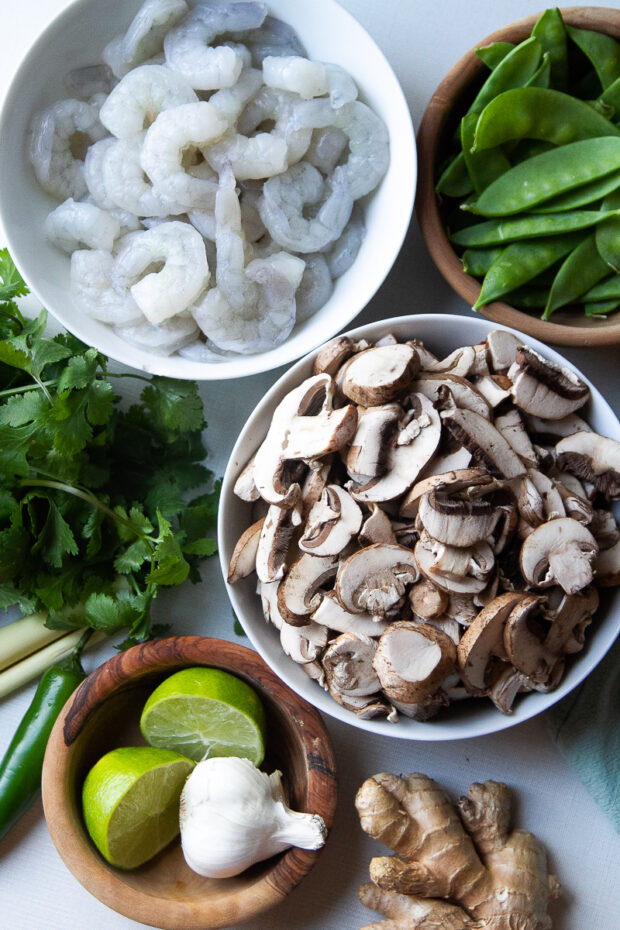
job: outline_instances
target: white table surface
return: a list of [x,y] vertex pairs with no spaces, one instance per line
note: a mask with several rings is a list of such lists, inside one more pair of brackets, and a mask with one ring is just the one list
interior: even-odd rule
[[[497,735],[465,741],[431,744],[368,735],[327,718],[338,761],[340,785],[338,812],[329,842],[312,873],[282,904],[245,925],[249,930],[355,930],[374,918],[357,900],[357,887],[366,880],[369,858],[385,851],[360,830],[353,805],[354,793],[365,778],[378,771],[421,771],[435,777],[458,797],[473,780],[497,779],[508,782],[517,793],[518,826],[535,831],[548,848],[552,866],[565,888],[552,912],[555,930],[620,930],[620,839],[559,752],[549,743],[544,718],[538,718]],[[510,21],[542,8],[538,0],[344,0],[343,5],[365,26],[387,55],[403,86],[417,127],[433,90],[451,65],[481,38]],[[82,888],[65,867],[53,847],[38,802],[0,845],[0,930],[127,930],[143,926],[108,909]],[[402,253],[386,283],[356,322],[360,323],[409,312],[471,313],[466,305],[449,287],[434,267],[414,220]],[[206,435],[211,469],[222,474],[235,438],[257,400],[282,372],[276,371],[234,383],[214,382],[202,389],[209,426]],[[236,640],[230,608],[215,557],[205,566],[203,584],[161,599],[156,614],[174,616],[175,632],[198,633]],[[66,0],[0,0],[4,24],[0,33],[0,100],[18,64],[35,35],[66,4]],[[582,349],[566,350],[567,357],[591,378],[617,411],[620,392],[617,374],[620,352],[616,349]],[[28,687],[0,703],[0,754],[4,750],[34,691]],[[84,657],[88,671],[113,652],[110,647]],[[618,1],[607,4],[620,10]]]

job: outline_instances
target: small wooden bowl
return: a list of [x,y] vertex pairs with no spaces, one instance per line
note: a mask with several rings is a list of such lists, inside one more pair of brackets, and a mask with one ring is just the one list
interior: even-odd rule
[[81,789],[87,771],[105,752],[122,745],[144,745],[139,729],[139,716],[149,694],[168,675],[184,667],[202,665],[226,669],[249,683],[259,694],[265,707],[268,731],[267,755],[263,767],[267,771],[281,769],[292,809],[320,814],[329,829],[333,821],[337,797],[335,762],[330,739],[319,713],[279,680],[258,655],[242,645],[193,635],[152,641],[116,655],[89,676],[69,699],[56,723],[49,740],[43,767],[42,787],[44,811],[51,836],[62,859],[81,884],[102,902],[129,918],[166,930],[206,930],[240,923],[280,902],[312,868],[320,852],[291,849],[255,865],[237,877],[217,880],[200,877],[186,865],[178,839],[142,867],[126,873],[109,865],[99,854],[88,836],[81,813]]
[[[464,272],[462,264],[446,235],[441,207],[434,190],[438,165],[461,116],[489,71],[475,53],[475,48],[499,41],[518,43],[528,37],[540,13],[516,21],[483,39],[457,62],[437,88],[426,109],[417,136],[419,159],[419,182],[415,208],[419,223],[428,248],[435,263],[448,282],[470,305],[474,304],[481,290],[480,282]],[[492,321],[512,327],[547,343],[565,346],[608,346],[620,343],[620,313],[616,312],[606,319],[590,319],[577,309],[558,310],[553,315],[553,322],[542,321],[532,313],[523,312],[505,303],[497,301],[480,308],[480,313]],[[588,28],[620,37],[620,11],[602,7],[574,7],[561,10],[565,23],[582,28]]]

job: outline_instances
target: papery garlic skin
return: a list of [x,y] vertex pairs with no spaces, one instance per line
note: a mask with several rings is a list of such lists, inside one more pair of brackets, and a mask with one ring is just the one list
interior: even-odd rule
[[185,783],[180,802],[180,824],[182,848],[187,863],[192,870],[205,877],[222,878],[237,875],[253,864],[292,846],[316,850],[324,844],[327,832],[323,819],[317,815],[294,812],[284,803],[280,771],[269,775],[257,769],[248,759],[237,757],[215,757],[198,763]]

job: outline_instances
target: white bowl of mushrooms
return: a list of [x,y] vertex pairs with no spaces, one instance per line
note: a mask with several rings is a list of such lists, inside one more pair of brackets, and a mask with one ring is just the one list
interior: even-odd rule
[[618,635],[618,595],[612,588],[620,582],[620,542],[612,501],[620,498],[620,423],[598,390],[556,352],[533,339],[483,320],[420,314],[373,323],[336,338],[293,366],[270,390],[253,412],[234,447],[224,478],[219,516],[219,552],[234,610],[257,651],[287,684],[324,712],[366,730],[402,738],[436,740],[472,737],[500,730],[539,714],[574,688],[599,662]]

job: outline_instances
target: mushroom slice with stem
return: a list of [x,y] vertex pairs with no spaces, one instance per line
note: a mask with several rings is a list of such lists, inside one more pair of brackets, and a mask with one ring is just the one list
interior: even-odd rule
[[620,499],[620,442],[593,432],[579,432],[559,440],[555,447],[557,468],[571,472],[582,479],[593,484],[608,500]]
[[247,502],[254,502],[260,498],[260,494],[254,482],[254,461],[255,457],[253,456],[240,473],[234,485],[234,494],[241,499]]
[[525,472],[525,467],[518,456],[504,437],[492,423],[470,410],[457,409],[442,419],[444,424],[455,439],[469,450],[474,459],[492,475],[509,479],[517,477]]
[[538,468],[539,459],[527,432],[520,412],[514,407],[505,413],[498,415],[495,420],[495,426],[508,442],[524,464],[529,468]]
[[358,411],[358,426],[346,455],[346,467],[351,478],[357,482],[366,482],[384,473],[387,466],[387,453],[399,420],[403,415],[403,409],[397,404],[386,405],[363,408]]
[[367,613],[353,613],[342,607],[334,591],[328,591],[322,599],[319,605],[311,615],[311,620],[331,630],[341,633],[351,632],[360,635],[374,637],[380,636],[387,627],[387,623]]
[[315,661],[320,657],[328,642],[328,631],[326,627],[311,622],[301,627],[284,622],[280,629],[280,640],[284,653],[300,665]]
[[412,408],[406,425],[395,434],[387,450],[385,474],[351,491],[356,500],[364,502],[383,502],[393,500],[408,491],[414,483],[421,471],[433,455],[438,445],[441,433],[441,422],[438,414],[429,400],[421,394],[411,394]]
[[480,375],[472,378],[472,383],[475,388],[485,399],[491,409],[495,410],[507,405],[508,402],[512,403],[512,399],[510,391],[512,385],[508,378],[504,376]]
[[489,684],[488,675],[491,659],[495,657],[505,660],[507,655],[504,643],[504,627],[508,616],[524,595],[512,592],[500,595],[483,608],[475,619],[463,634],[458,645],[458,668],[463,682],[468,691],[475,696],[482,696],[488,693]]
[[567,594],[575,594],[591,583],[593,576],[592,563],[598,551],[598,546],[594,538],[587,528],[573,519],[564,517],[543,524],[533,531],[525,540],[521,548],[520,559],[521,572],[526,582],[538,588],[545,588],[558,583]]
[[313,507],[308,515],[303,534],[299,541],[299,548],[303,551],[316,556],[335,556],[342,552],[354,536],[359,532],[362,522],[362,510],[348,493],[336,484],[326,486],[321,497]]
[[431,625],[415,621],[396,621],[390,625],[379,641],[373,662],[381,684],[381,688],[389,699],[407,704],[415,704],[425,701],[439,689],[442,683],[455,668],[457,648],[451,638]]
[[476,360],[476,352],[474,346],[464,346],[456,349],[443,359],[432,364],[429,369],[424,369],[424,374],[429,373],[444,374],[448,373],[460,376],[465,378],[472,370]]
[[[340,635],[329,644],[322,657],[322,664],[325,671],[327,685],[331,695],[341,704],[347,707],[348,699],[354,702],[356,698],[375,696],[381,689],[379,678],[373,666],[373,661],[377,648],[377,642],[372,638],[349,632]],[[369,702],[361,702],[362,707]]]
[[589,398],[589,388],[571,369],[557,365],[544,358],[529,347],[521,346],[517,349],[515,361],[507,373],[513,384],[512,393],[514,403],[526,412],[536,416],[551,419],[561,419],[583,406]]
[[424,620],[433,620],[442,616],[448,607],[449,597],[447,592],[438,587],[426,578],[422,578],[409,590],[409,602],[415,615]]
[[312,370],[314,375],[324,373],[326,373],[333,377],[344,363],[353,355],[356,350],[353,342],[349,337],[341,336],[333,339],[324,344],[318,351],[315,357]]
[[308,462],[308,471],[301,489],[301,494],[302,508],[304,515],[308,514],[314,505],[320,498],[328,482],[333,460],[333,455],[329,454],[319,459]]
[[517,500],[520,518],[519,533],[523,538],[531,533],[537,527],[548,521],[567,516],[562,497],[553,480],[537,470],[528,469],[527,474],[519,480]]
[[397,539],[390,518],[378,504],[371,502],[368,506],[370,512],[362,524],[358,537],[359,544],[363,547],[377,543],[396,543]]
[[466,548],[460,548],[443,544],[424,534],[417,543],[414,552],[417,565],[422,574],[443,590],[460,594],[481,592],[487,585],[495,563],[494,554],[487,542],[481,542]]
[[357,354],[347,362],[341,384],[342,391],[349,399],[362,406],[374,406],[384,404],[392,400],[408,386],[417,372],[419,365],[417,353],[412,347],[406,344],[397,343],[370,348]]
[[486,540],[494,531],[500,516],[500,510],[494,506],[492,501],[483,497],[468,496],[467,491],[459,482],[452,485],[438,485],[420,498],[418,512],[418,519],[429,535],[440,542],[447,545],[466,548]]
[[545,641],[548,625],[544,612],[546,599],[540,595],[526,594],[519,601],[510,613],[504,628],[504,644],[509,661],[519,671],[537,684],[544,684],[549,681],[558,663],[563,660],[563,651],[555,652],[548,648]]
[[495,373],[504,373],[510,368],[516,358],[517,350],[522,344],[514,334],[504,330],[494,330],[488,334],[486,339],[487,357],[491,370]]
[[544,640],[545,647],[557,656],[579,653],[583,648],[585,636],[585,631],[591,622],[593,614],[599,606],[599,596],[596,588],[591,587],[576,595],[570,595],[564,594],[558,606],[553,609],[547,609],[546,614],[547,619],[551,621],[551,626]]
[[280,584],[277,597],[279,610],[285,621],[293,625],[302,626],[310,622],[310,615],[318,606],[323,595],[319,589],[335,576],[338,567],[334,557],[320,557],[303,553],[300,558],[293,562]]
[[394,615],[404,603],[407,586],[418,580],[419,574],[413,552],[406,547],[395,544],[373,544],[354,553],[340,565],[336,579],[335,589],[341,604],[348,610],[354,613],[367,612],[374,616],[388,617]]
[[283,508],[276,505],[271,505],[263,522],[257,547],[256,558],[256,569],[259,579],[263,582],[270,582],[279,580],[284,574],[290,545],[296,530],[301,525],[302,519],[301,513],[298,507]]
[[227,579],[229,584],[233,584],[239,580],[250,575],[256,569],[256,558],[259,540],[264,521],[260,519],[254,523],[244,531],[236,544],[230,561]]
[[415,392],[424,394],[440,409],[447,405],[450,396],[457,407],[470,409],[489,420],[491,415],[489,405],[486,400],[469,381],[460,376],[447,373],[440,373],[424,372],[411,384],[411,389]]
[[521,672],[514,668],[511,663],[493,662],[488,676],[489,680],[488,696],[499,711],[507,715],[512,714],[512,706],[518,693],[534,690],[534,683]]
[[493,483],[493,477],[482,468],[470,468],[466,467],[426,476],[417,482],[405,498],[400,506],[399,515],[405,518],[413,518],[417,515],[420,501],[423,495],[440,486],[450,486],[456,483],[461,483],[467,487],[490,485]]
[[319,374],[306,380],[285,396],[275,409],[267,435],[256,453],[254,464],[254,481],[261,496],[270,503],[288,507],[298,500],[301,493],[299,485],[287,480],[286,467],[289,460],[314,460],[346,446],[354,434],[357,423],[357,411],[351,404],[333,411],[333,381],[328,374]]

